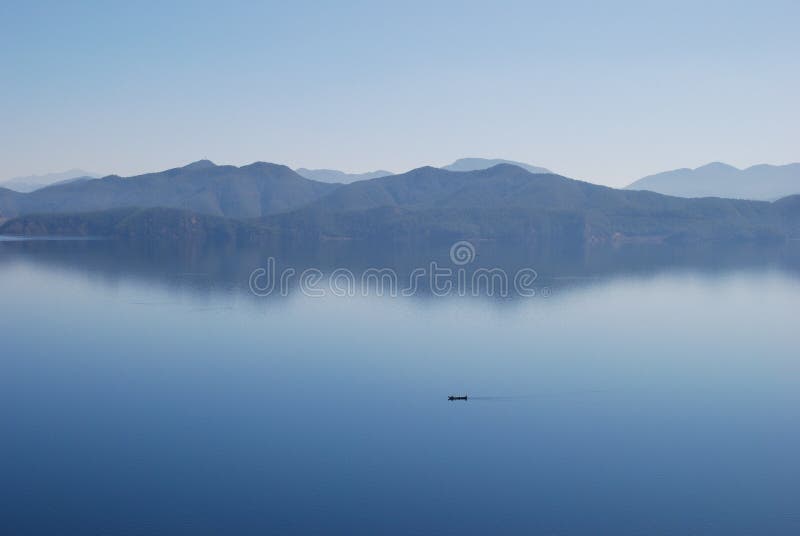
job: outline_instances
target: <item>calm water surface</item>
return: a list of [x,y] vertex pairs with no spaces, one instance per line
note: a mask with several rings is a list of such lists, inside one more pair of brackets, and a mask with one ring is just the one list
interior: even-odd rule
[[[121,257],[72,245],[6,243],[0,249],[0,532],[6,534],[404,534],[689,535],[800,534],[800,323],[800,276],[784,266],[713,267],[657,266],[641,271],[581,268],[552,283],[552,296],[507,300],[465,297],[306,297],[297,291],[286,297],[255,298],[245,290],[253,259],[224,256],[182,264]],[[446,395],[464,393],[474,397],[466,402],[447,402]]]

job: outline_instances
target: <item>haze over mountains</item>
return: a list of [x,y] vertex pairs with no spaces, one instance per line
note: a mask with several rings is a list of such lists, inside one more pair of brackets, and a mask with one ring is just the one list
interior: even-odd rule
[[510,164],[524,169],[534,174],[545,173],[553,173],[545,168],[515,161],[496,158],[491,159],[481,158],[461,158],[450,164],[445,166],[441,169],[452,171],[472,171],[486,169],[501,164]]
[[361,180],[366,180],[391,175],[394,173],[384,170],[378,170],[370,172],[360,173],[349,173],[337,170],[329,169],[316,169],[298,168],[294,170],[304,178],[325,182],[342,183],[349,183]]
[[[363,173],[350,173],[329,169],[315,169],[297,168],[296,172],[306,178],[326,182],[348,183],[394,175],[391,171],[381,170]],[[516,161],[494,158],[461,158],[450,164],[442,167],[442,169],[453,171],[471,171],[485,169],[501,164],[512,164],[534,173],[552,173],[547,169]]]
[[22,177],[17,177],[0,182],[0,188],[5,188],[19,192],[26,193],[48,186],[61,183],[84,180],[91,178],[96,178],[100,175],[79,169],[72,169],[67,171],[40,175],[34,175]]
[[682,168],[645,177],[625,187],[632,190],[647,190],[680,197],[718,197],[772,201],[786,196],[800,193],[800,163],[796,163],[778,166],[763,164],[741,169],[719,162],[715,162],[694,169]]
[[342,185],[309,180],[285,166],[261,162],[243,166],[218,166],[209,161],[200,161],[183,167],[129,178],[111,177],[49,187],[26,195],[0,189],[0,218],[15,218],[0,227],[0,234],[67,234],[179,239],[200,237],[227,240],[343,240],[362,239],[388,241],[476,239],[508,241],[513,244],[548,243],[566,246],[633,241],[780,240],[800,236],[800,196],[792,196],[775,203],[726,199],[684,199],[645,191],[619,190],[546,173],[532,173],[516,165],[504,164],[473,171],[452,171],[428,166],[399,174]]

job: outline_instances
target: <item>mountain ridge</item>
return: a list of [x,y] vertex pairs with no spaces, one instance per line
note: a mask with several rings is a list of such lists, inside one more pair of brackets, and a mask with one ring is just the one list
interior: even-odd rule
[[141,208],[174,208],[232,218],[254,218],[303,206],[338,186],[303,178],[286,166],[263,162],[256,162],[243,166],[219,166],[209,161],[198,161],[181,167],[129,177],[111,175],[101,178],[52,186],[29,193],[12,193],[0,190],[0,217],[6,218],[33,213],[87,212],[134,206]]
[[646,176],[624,187],[629,190],[647,190],[680,197],[717,197],[762,200],[772,201],[790,195],[800,193],[800,162],[781,165],[758,164],[741,169],[721,162],[712,162],[696,168],[681,168]]

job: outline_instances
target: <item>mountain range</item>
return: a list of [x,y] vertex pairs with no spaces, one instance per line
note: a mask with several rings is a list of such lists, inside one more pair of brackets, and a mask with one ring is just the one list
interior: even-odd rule
[[170,239],[193,238],[255,241],[276,239],[289,241],[358,240],[400,241],[469,239],[507,241],[520,247],[533,243],[549,243],[570,247],[601,243],[698,241],[783,240],[800,236],[800,195],[772,202],[712,198],[686,199],[645,191],[613,189],[548,173],[533,173],[512,164],[499,164],[484,170],[454,171],[426,166],[406,173],[340,185],[308,180],[285,166],[260,162],[241,167],[216,165],[209,161],[199,161],[184,167],[128,178],[112,177],[49,187],[27,194],[0,190],[0,217],[11,220],[0,226],[0,234],[88,235]]
[[636,181],[626,188],[633,190],[647,190],[680,197],[718,197],[761,200],[774,200],[790,195],[800,193],[800,163],[777,166],[762,164],[742,169],[719,162],[715,162],[693,169],[685,168],[668,171],[645,177]]
[[[701,197],[714,197],[773,201],[786,196],[800,193],[800,163],[777,166],[765,164],[761,164],[742,169],[719,162],[715,162],[693,169],[685,168],[668,171],[648,176],[638,180],[625,188],[632,190],[646,190],[673,196],[690,198]],[[462,158],[440,168],[449,171],[473,171],[485,169],[501,164],[511,164],[535,174],[548,174],[553,172],[545,168],[511,160],[492,158]],[[302,168],[296,170],[300,175],[310,179],[326,182],[349,183],[392,175],[392,172],[382,170],[358,174],[352,174],[328,169],[314,170]]]
[[[681,197],[716,197],[773,201],[786,196],[800,193],[800,163],[777,165],[761,164],[742,169],[719,162],[715,162],[694,169],[682,168],[650,175],[636,181],[625,188],[632,190],[646,190]],[[64,172],[15,178],[0,182],[0,187],[22,193],[29,193],[42,188],[72,182],[83,182],[100,176],[80,169],[72,169]],[[294,171],[304,178],[321,182],[346,184],[394,175],[392,171],[380,170],[362,173],[349,173],[333,169],[318,169],[298,168]],[[511,164],[536,174],[553,173],[545,168],[506,159],[462,158],[440,168],[450,171],[472,171],[490,168],[499,164]]]

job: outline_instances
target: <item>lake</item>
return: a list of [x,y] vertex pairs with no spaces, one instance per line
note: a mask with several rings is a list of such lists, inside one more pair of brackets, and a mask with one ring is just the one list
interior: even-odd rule
[[[395,246],[366,248],[345,244],[298,252],[126,246],[101,241],[38,242],[0,242],[0,476],[0,532],[7,534],[394,534],[691,535],[800,534],[800,333],[796,316],[800,302],[800,244],[770,250],[633,248],[613,251],[503,254],[504,248],[476,244],[474,266],[531,267],[538,272],[533,295],[437,294],[425,285],[410,296],[361,292],[312,296],[292,283],[288,292],[259,297],[250,290],[250,274],[274,257],[280,267],[317,268],[327,277],[339,266],[359,275],[368,265],[390,266],[403,276],[430,258],[448,264],[448,247],[406,254]],[[468,401],[447,401],[449,394],[469,394]]]

